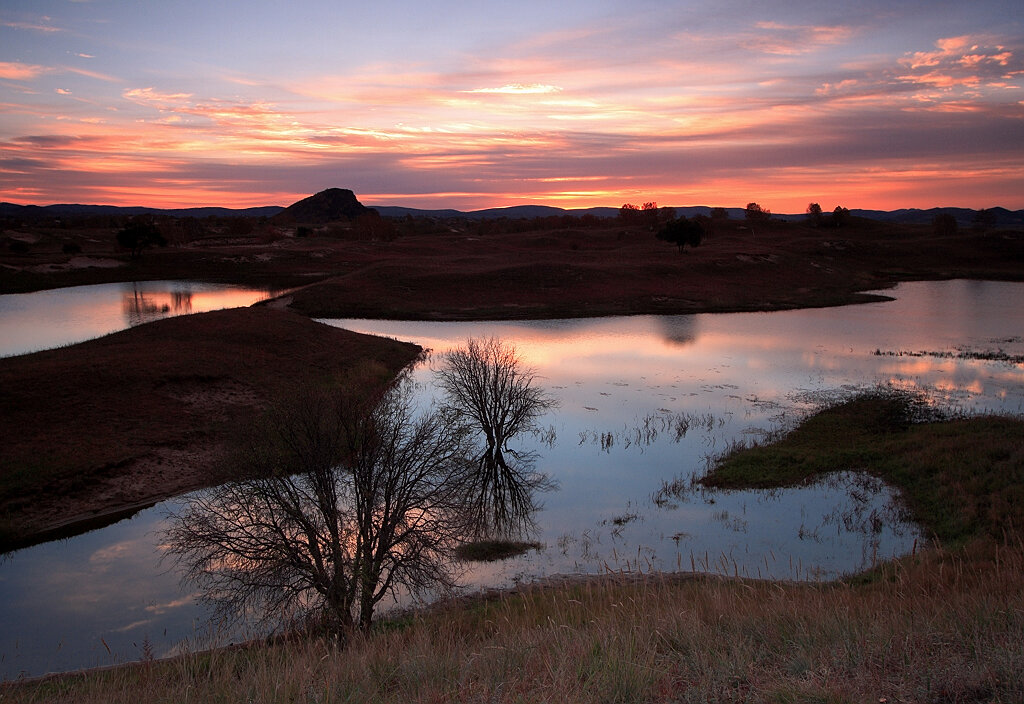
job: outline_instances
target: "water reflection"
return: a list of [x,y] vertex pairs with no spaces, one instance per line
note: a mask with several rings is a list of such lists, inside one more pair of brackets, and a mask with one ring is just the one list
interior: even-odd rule
[[657,319],[662,329],[662,335],[668,343],[680,346],[686,346],[697,342],[700,316],[692,315],[682,316],[662,316]]
[[236,307],[248,306],[278,294],[272,290],[195,282],[156,281],[74,287],[23,294],[0,295],[0,357],[28,353],[83,341],[164,317]]
[[168,292],[161,291],[148,293],[139,289],[138,284],[132,284],[132,291],[125,291],[122,300],[122,309],[124,313],[126,323],[130,326],[134,326],[164,317],[188,314],[194,312],[192,303],[193,291],[186,289],[175,289]]
[[215,637],[206,630],[207,614],[189,591],[181,591],[177,577],[165,574],[151,533],[162,521],[161,509],[147,509],[131,520],[66,540],[48,543],[7,555],[0,565],[0,661],[0,679],[128,661],[141,658],[143,642],[148,643],[156,658],[173,654],[184,639]]
[[[838,475],[829,483],[772,492],[705,492],[657,501],[659,488],[676,481],[683,485],[705,471],[708,460],[735,442],[769,433],[816,405],[879,383],[923,391],[936,401],[986,411],[1024,412],[1024,366],[1003,360],[952,357],[875,355],[875,351],[1003,350],[1009,355],[1024,355],[1024,284],[947,282],[900,286],[896,301],[830,309],[753,314],[683,316],[686,322],[647,316],[577,321],[438,323],[351,320],[331,324],[413,340],[434,350],[432,361],[414,372],[425,404],[441,395],[432,380],[444,354],[469,338],[497,336],[512,342],[559,406],[543,423],[546,433],[520,435],[515,449],[543,454],[543,469],[559,482],[559,491],[546,494],[534,537],[546,547],[500,563],[474,563],[464,581],[473,586],[493,586],[550,574],[627,569],[711,569],[756,577],[829,578],[914,549],[917,532],[900,520],[899,503],[884,485],[866,483],[861,475]],[[72,540],[16,552],[0,569],[0,678],[138,657],[137,645],[146,635],[165,653],[205,615],[178,586],[177,575],[162,575],[154,565],[161,549],[148,533],[157,525],[152,511],[138,519]]]
[[[445,393],[444,407],[415,410],[411,400],[413,385],[403,377],[378,398],[364,399],[358,378],[339,390],[305,389],[271,412],[235,461],[249,478],[198,492],[181,511],[171,514],[164,535],[168,552],[189,582],[196,584],[221,615],[232,621],[246,616],[273,628],[290,619],[301,625],[314,625],[343,640],[356,627],[367,632],[378,604],[385,596],[421,598],[435,590],[449,590],[457,585],[455,552],[467,539],[517,539],[532,526],[536,492],[551,487],[547,477],[532,470],[536,452],[520,452],[508,446],[515,437],[530,430],[553,403],[518,359],[513,347],[494,338],[472,341],[447,355],[436,379]],[[480,435],[487,439],[481,448],[471,441]]]
[[[509,446],[518,436],[539,430],[538,420],[556,406],[556,401],[537,383],[535,373],[523,364],[513,345],[494,337],[483,339],[468,339],[464,345],[444,353],[442,365],[435,371],[435,383],[445,394],[443,409],[450,422],[463,425],[481,441],[471,460],[476,469],[471,474],[467,493],[469,505],[474,508],[473,537],[518,540],[533,529],[537,494],[554,488],[554,484],[546,474],[534,471],[539,452]],[[546,441],[554,443],[553,430]]]

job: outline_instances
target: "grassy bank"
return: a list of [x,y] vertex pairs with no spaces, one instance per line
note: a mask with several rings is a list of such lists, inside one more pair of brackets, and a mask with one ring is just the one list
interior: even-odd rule
[[772,445],[740,449],[724,458],[702,483],[714,488],[779,487],[803,484],[835,471],[865,471],[898,487],[915,520],[929,531],[931,537],[950,548],[977,539],[1001,540],[1024,529],[1024,424],[1016,417],[970,417],[918,422],[921,416],[933,413],[909,396],[888,391],[865,395],[820,412]]
[[835,469],[861,468],[883,474],[902,489],[914,514],[929,532],[947,541],[877,568],[871,578],[823,584],[797,584],[689,575],[627,575],[526,587],[496,597],[456,601],[378,626],[372,634],[339,652],[329,641],[304,637],[285,643],[188,655],[177,659],[59,677],[0,689],[5,701],[129,702],[230,701],[279,702],[613,702],[672,701],[839,702],[1018,702],[1024,700],[1024,549],[1019,531],[1024,505],[1017,497],[1024,468],[1024,421],[984,418],[907,425],[907,406],[898,398],[874,396],[824,411],[775,445],[733,453],[706,481],[731,486],[797,483]]
[[256,307],[165,319],[69,347],[4,359],[0,369],[0,421],[5,433],[0,455],[0,549],[28,541],[40,532],[91,520],[227,479],[230,469],[218,462],[227,444],[270,402],[307,383],[334,383],[357,366],[373,366],[377,383],[384,383],[419,354],[418,346],[332,328],[287,311]]

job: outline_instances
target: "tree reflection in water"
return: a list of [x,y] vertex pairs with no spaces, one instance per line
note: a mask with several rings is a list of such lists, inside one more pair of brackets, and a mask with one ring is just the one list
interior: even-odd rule
[[[122,310],[128,325],[133,327],[157,319],[166,317],[170,314],[179,315],[191,313],[193,309],[193,293],[187,289],[171,291],[169,294],[157,294],[140,291],[137,285],[133,285],[132,291],[125,291],[122,297]],[[157,296],[168,295],[169,301],[158,301]]]
[[537,421],[557,404],[538,384],[535,372],[524,364],[513,346],[493,337],[482,339],[469,339],[465,346],[444,354],[444,365],[436,374],[437,385],[447,394],[444,410],[455,423],[470,426],[481,441],[475,460],[477,471],[473,474],[469,504],[475,512],[474,529],[475,537],[516,538],[533,529],[537,492],[552,490],[556,485],[546,474],[535,471],[537,453],[511,449],[509,444],[517,435],[538,430]]
[[[284,614],[307,623],[314,622],[342,638],[352,628],[368,629],[377,605],[385,596],[421,596],[456,585],[455,550],[468,539],[514,535],[533,525],[534,493],[552,486],[547,477],[533,470],[535,455],[509,450],[507,443],[518,434],[534,428],[538,418],[555,404],[534,383],[534,374],[522,366],[513,348],[496,340],[470,341],[466,348],[450,353],[439,377],[448,396],[444,408],[416,411],[406,375],[379,397],[367,400],[356,391],[372,385],[367,378],[350,379],[342,390],[308,389],[268,414],[236,459],[244,479],[200,492],[183,510],[171,516],[164,536],[167,551],[189,581],[196,582],[221,616],[232,618],[255,615],[276,626]],[[487,438],[482,450],[475,437]]]

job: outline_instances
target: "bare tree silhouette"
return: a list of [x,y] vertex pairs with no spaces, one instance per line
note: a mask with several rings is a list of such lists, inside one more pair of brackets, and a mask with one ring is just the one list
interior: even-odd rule
[[483,441],[476,455],[477,471],[473,479],[471,504],[475,510],[474,533],[478,536],[512,537],[532,528],[532,517],[536,507],[535,494],[555,487],[546,475],[534,471],[536,455],[511,449],[508,443],[517,435],[534,430],[538,419],[557,404],[537,385],[534,371],[524,366],[514,347],[494,338],[468,340],[465,346],[451,351],[444,356],[445,364],[437,373],[437,384],[447,395],[445,410],[457,424],[468,424]]
[[368,629],[381,599],[406,593],[418,597],[455,586],[458,575],[454,551],[468,539],[512,535],[533,526],[534,493],[554,486],[545,475],[533,471],[534,453],[512,451],[507,444],[515,435],[534,429],[537,419],[555,404],[536,384],[533,372],[523,367],[514,349],[497,340],[474,341],[448,354],[437,380],[448,396],[442,409],[418,410],[414,407],[411,378],[406,374],[384,392],[369,399],[356,391],[369,385],[362,378],[350,379],[341,390],[307,389],[295,394],[294,401],[270,409],[234,459],[248,478],[200,492],[182,509],[170,517],[164,536],[168,556],[182,569],[183,579],[197,583],[218,614],[230,620],[251,616],[277,626],[284,614],[302,623],[316,623],[342,639],[352,628]]
[[260,425],[239,460],[253,477],[203,491],[172,519],[165,536],[169,554],[183,570],[184,578],[204,587],[204,597],[225,617],[255,616],[272,623],[285,613],[300,621],[318,620],[328,631],[341,636],[355,626],[368,630],[376,606],[385,595],[406,591],[415,596],[455,584],[453,552],[469,528],[472,515],[464,501],[470,481],[464,429],[447,423],[437,411],[414,416],[408,381],[402,380],[376,399],[364,400],[353,394],[308,390],[289,406],[275,408]]

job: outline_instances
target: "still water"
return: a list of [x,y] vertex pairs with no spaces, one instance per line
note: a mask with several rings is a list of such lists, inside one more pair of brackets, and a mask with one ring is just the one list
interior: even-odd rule
[[151,281],[146,282],[104,284],[57,289],[21,294],[0,295],[0,357],[22,354],[80,342],[164,317],[246,306],[276,295],[273,291],[199,282]]
[[[858,474],[838,473],[822,485],[775,492],[677,492],[731,442],[748,440],[790,423],[822,401],[882,383],[923,392],[940,404],[980,411],[1024,412],[1024,363],[972,356],[1024,355],[1024,285],[984,282],[910,283],[888,292],[896,301],[838,308],[756,314],[669,316],[523,322],[430,323],[333,319],[329,324],[411,340],[433,350],[432,358],[415,370],[424,405],[433,397],[432,374],[443,352],[471,337],[498,336],[513,343],[560,405],[540,422],[545,431],[518,444],[541,455],[537,467],[558,482],[558,490],[543,495],[536,538],[545,548],[502,563],[469,566],[463,582],[473,589],[551,574],[616,570],[710,570],[744,575],[808,579],[829,578],[911,550],[921,536],[902,517],[889,489]],[[166,505],[100,531],[13,553],[0,566],[0,678],[138,659],[150,650],[157,657],[175,652],[184,638],[206,639],[205,612],[160,560],[159,530]]]

